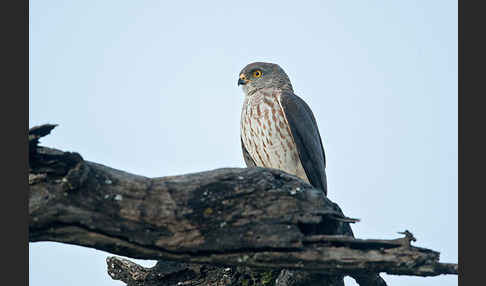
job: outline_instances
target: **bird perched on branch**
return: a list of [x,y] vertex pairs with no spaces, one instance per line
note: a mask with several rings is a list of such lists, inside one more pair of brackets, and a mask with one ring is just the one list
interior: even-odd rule
[[245,96],[241,117],[241,143],[245,162],[248,167],[263,167],[279,169],[302,178],[313,186],[322,190],[327,196],[327,182],[325,170],[326,164],[323,146],[316,121],[310,108],[301,98],[294,94],[290,79],[282,68],[277,64],[261,62],[254,62],[243,68],[239,75],[238,86],[242,86]]

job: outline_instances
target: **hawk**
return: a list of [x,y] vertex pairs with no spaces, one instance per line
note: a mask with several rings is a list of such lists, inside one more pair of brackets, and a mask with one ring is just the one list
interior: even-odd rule
[[327,195],[327,182],[325,170],[326,164],[323,146],[315,118],[310,108],[301,98],[294,94],[290,79],[282,68],[277,64],[261,62],[250,63],[239,73],[238,86],[242,86],[245,96],[241,117],[240,131],[243,154],[245,162],[248,167],[263,167],[279,169],[299,177],[322,191]]

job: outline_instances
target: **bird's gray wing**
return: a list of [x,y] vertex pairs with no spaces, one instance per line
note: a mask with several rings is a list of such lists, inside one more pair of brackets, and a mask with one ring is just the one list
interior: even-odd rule
[[305,171],[307,177],[312,185],[317,188],[322,189],[327,196],[327,180],[325,170],[326,165],[324,149],[315,118],[309,106],[300,98],[296,94],[286,92],[281,95],[280,101],[290,128],[294,141],[296,145],[301,163]]
[[254,161],[248,152],[245,146],[241,137],[240,138],[242,149],[244,160],[248,168],[249,167],[256,167],[256,165]]

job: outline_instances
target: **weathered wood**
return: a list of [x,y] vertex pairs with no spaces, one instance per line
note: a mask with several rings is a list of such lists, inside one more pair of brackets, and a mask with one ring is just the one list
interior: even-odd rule
[[[204,264],[195,264],[181,263],[166,261],[158,261],[154,267],[146,268],[126,259],[118,257],[107,257],[108,273],[112,279],[123,281],[129,286],[201,285],[222,286],[232,285],[237,286],[263,285],[286,286],[320,286],[324,285],[343,286],[343,275],[336,276],[319,273],[310,273],[302,271],[278,270],[257,270],[242,266],[220,267]],[[382,279],[383,283],[363,284],[364,285],[386,285]],[[373,276],[381,279],[378,275]]]
[[[29,241],[56,241],[86,246],[133,258],[177,261],[187,263],[250,267],[254,269],[286,269],[319,273],[336,276],[353,275],[357,280],[372,273],[385,272],[389,274],[431,276],[442,274],[457,274],[457,265],[439,264],[439,252],[411,246],[409,242],[389,240],[362,240],[354,239],[349,223],[357,220],[344,216],[339,206],[330,201],[323,193],[296,177],[275,169],[253,168],[229,168],[171,177],[151,178],[131,174],[95,163],[83,160],[79,154],[37,146],[38,136],[29,135],[29,140],[37,140],[30,144],[29,197]],[[383,285],[379,283],[366,282],[364,278],[361,285]],[[37,130],[52,130],[37,126]]]

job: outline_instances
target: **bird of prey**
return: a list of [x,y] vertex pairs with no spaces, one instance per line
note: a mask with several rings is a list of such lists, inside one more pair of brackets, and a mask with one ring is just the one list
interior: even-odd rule
[[316,121],[310,108],[301,98],[294,94],[290,79],[282,68],[277,64],[261,62],[254,62],[243,68],[239,75],[238,86],[242,86],[245,96],[241,117],[240,131],[243,154],[245,162],[248,167],[263,167],[279,169],[294,175],[306,181],[316,188],[321,189],[327,196],[327,182],[325,170],[326,164],[323,146]]

